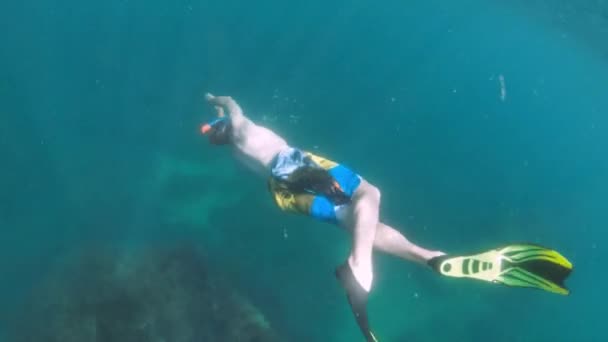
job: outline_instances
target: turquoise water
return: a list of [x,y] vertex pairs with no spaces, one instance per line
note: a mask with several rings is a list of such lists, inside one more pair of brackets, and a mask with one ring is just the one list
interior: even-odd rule
[[376,258],[376,286],[370,299],[369,316],[382,341],[605,341],[608,335],[602,325],[608,284],[600,258],[606,251],[608,144],[608,48],[608,4],[602,1],[560,2],[555,1],[497,2],[436,0],[424,2],[383,1],[381,5],[365,1],[248,2],[240,1],[195,2],[110,1],[93,3],[15,2],[0,4],[0,152],[3,160],[0,169],[0,303],[0,322],[6,322],[29,300],[30,293],[64,256],[91,242],[125,246],[171,240],[196,241],[240,291],[249,297],[287,341],[356,341],[361,338],[332,270],[348,255],[348,236],[336,228],[277,211],[264,185],[232,160],[227,150],[210,147],[198,133],[199,125],[213,115],[201,98],[205,91],[234,96],[252,119],[276,130],[292,143],[348,164],[382,190],[382,218],[421,245],[459,253],[516,241],[532,241],[557,248],[572,260],[576,268],[568,283],[573,293],[568,297],[440,278],[423,268],[380,255]]

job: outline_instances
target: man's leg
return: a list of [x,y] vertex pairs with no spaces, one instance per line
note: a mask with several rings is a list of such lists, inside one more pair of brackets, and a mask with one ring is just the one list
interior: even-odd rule
[[371,288],[373,278],[372,261],[372,253],[378,225],[379,221],[380,191],[375,187],[364,180],[363,179],[353,197],[351,217],[352,241],[352,248],[351,253],[348,259],[348,263],[356,280],[365,291],[369,292]]
[[431,258],[445,254],[440,251],[428,250],[412,243],[399,231],[379,221],[380,192],[376,187],[363,180],[361,184],[357,190],[353,199],[352,217],[347,220],[346,227],[352,234],[353,244],[351,253],[348,262],[357,281],[365,290],[369,291],[373,279],[372,248],[410,261],[426,264]]
[[352,231],[352,249],[347,261],[336,269],[336,276],[346,291],[348,300],[358,325],[368,342],[378,342],[370,328],[367,316],[367,300],[373,280],[372,255],[378,222],[380,199],[380,193],[378,189],[362,179],[352,198],[352,202],[349,206],[348,215],[344,217],[341,224]]
[[431,258],[445,254],[444,252],[429,250],[416,245],[408,240],[402,233],[391,227],[379,221],[374,242],[374,249],[399,257],[403,259],[417,262],[425,265]]

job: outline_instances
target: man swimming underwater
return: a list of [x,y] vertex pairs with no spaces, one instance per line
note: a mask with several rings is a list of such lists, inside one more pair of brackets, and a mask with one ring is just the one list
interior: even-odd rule
[[284,139],[269,129],[256,124],[246,117],[237,102],[228,96],[214,96],[208,93],[204,98],[215,107],[217,118],[201,127],[202,134],[207,135],[212,145],[232,145],[236,157],[255,172],[268,180],[268,187],[276,203],[282,210],[304,214],[324,222],[334,223],[352,233],[352,248],[346,261],[336,269],[336,276],[345,290],[352,310],[359,326],[367,341],[377,341],[369,326],[366,309],[368,295],[372,287],[373,276],[372,250],[382,251],[395,256],[429,266],[441,275],[470,278],[512,286],[531,287],[561,294],[569,294],[563,283],[572,270],[572,264],[556,251],[532,244],[514,244],[476,254],[455,256],[423,248],[409,241],[401,232],[379,221],[380,190],[345,166],[288,145]]

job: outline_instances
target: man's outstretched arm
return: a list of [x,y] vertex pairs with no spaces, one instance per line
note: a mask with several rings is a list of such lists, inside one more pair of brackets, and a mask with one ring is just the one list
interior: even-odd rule
[[[241,108],[236,101],[229,96],[215,96],[209,93],[205,94],[205,99],[212,105],[227,109],[233,128],[237,128],[246,124],[250,121],[245,117]],[[224,112],[218,109],[218,114],[223,113]]]

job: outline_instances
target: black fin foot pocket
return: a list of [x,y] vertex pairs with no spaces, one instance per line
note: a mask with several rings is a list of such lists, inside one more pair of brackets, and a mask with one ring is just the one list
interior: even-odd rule
[[357,323],[368,342],[377,342],[377,340],[370,329],[367,313],[367,305],[369,294],[357,281],[347,261],[336,269],[335,273],[336,277],[340,282],[347,294],[347,298]]

